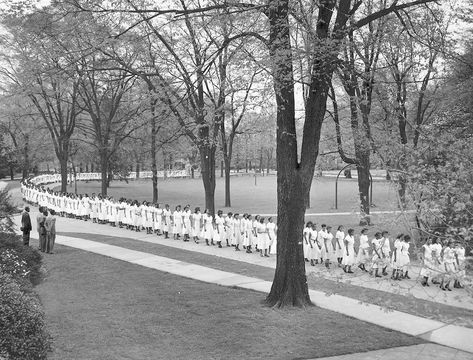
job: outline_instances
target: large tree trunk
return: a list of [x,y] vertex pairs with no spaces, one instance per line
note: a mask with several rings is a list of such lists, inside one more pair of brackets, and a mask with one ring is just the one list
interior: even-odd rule
[[205,195],[205,206],[209,213],[213,216],[215,212],[215,186],[216,182],[215,175],[215,154],[216,150],[215,146],[207,145],[202,145],[199,150],[200,151],[202,179],[204,187]]
[[101,192],[102,196],[107,196],[108,184],[108,158],[107,153],[102,153],[100,154],[101,168]]
[[66,191],[67,193],[68,170],[67,166],[68,158],[68,154],[61,154],[63,155],[59,157],[60,164],[61,180],[61,192],[65,193]]
[[297,143],[295,123],[295,109],[292,60],[288,18],[289,6],[288,1],[273,0],[269,4],[268,14],[270,23],[270,54],[272,61],[272,68],[277,107],[277,147],[276,152],[278,172],[277,179],[278,212],[277,223],[278,228],[277,259],[277,265],[271,290],[266,299],[266,304],[270,306],[305,306],[311,304],[309,295],[303,255],[302,238],[305,209],[304,197],[308,191],[303,183],[297,156]]
[[23,180],[27,178],[29,175],[29,169],[30,165],[29,160],[29,146],[28,148],[29,142],[29,136],[27,135],[25,135],[25,143],[23,151],[23,161],[22,178]]
[[229,155],[223,157],[225,157],[224,164],[225,162],[225,207],[231,207],[231,188],[230,183],[231,179],[230,175],[231,159]]
[[369,152],[364,151],[357,155],[358,162],[357,169],[358,179],[358,183],[360,202],[360,210],[361,212],[360,225],[370,225],[370,197],[369,193],[370,185],[370,156]]

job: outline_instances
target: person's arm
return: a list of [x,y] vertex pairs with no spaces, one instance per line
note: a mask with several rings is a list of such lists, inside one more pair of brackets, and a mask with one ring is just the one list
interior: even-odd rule
[[344,240],[345,245],[346,255],[349,256],[348,245],[348,243],[347,236]]

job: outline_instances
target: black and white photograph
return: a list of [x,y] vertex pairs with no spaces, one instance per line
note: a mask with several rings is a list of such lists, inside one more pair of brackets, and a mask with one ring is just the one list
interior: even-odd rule
[[0,360],[473,360],[473,0],[0,0]]

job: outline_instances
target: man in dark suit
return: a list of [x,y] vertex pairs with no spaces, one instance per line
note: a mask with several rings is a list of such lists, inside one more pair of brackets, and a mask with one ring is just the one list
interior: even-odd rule
[[31,221],[29,213],[30,209],[29,207],[25,207],[24,211],[22,213],[21,223],[21,227],[20,230],[22,231],[23,235],[23,245],[28,246],[29,246],[30,237],[30,233],[32,229]]

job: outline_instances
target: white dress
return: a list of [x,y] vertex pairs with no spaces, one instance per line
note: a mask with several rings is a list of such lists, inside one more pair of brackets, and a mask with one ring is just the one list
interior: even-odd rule
[[310,250],[311,246],[310,241],[310,234],[311,230],[309,227],[305,227],[303,231],[303,250],[304,258],[306,259],[310,259]]
[[221,216],[217,215],[216,214],[215,221],[216,229],[218,234],[215,238],[216,241],[224,242],[225,240],[226,234],[225,229],[224,220]]
[[401,241],[401,247],[400,266],[404,268],[405,268],[409,265],[410,261],[409,254],[409,246],[410,244],[404,241]]
[[162,231],[162,218],[163,210],[160,208],[156,208],[155,206],[154,213],[154,230]]
[[333,243],[332,242],[333,238],[333,234],[327,232],[325,237],[324,238],[324,243],[322,244],[321,257],[325,260],[332,261],[334,257]]
[[355,254],[354,245],[355,241],[354,236],[346,235],[345,240],[346,242],[344,255],[342,260],[342,264],[348,266],[353,266],[355,263]]
[[163,212],[163,232],[169,232],[171,229],[171,211],[168,209],[164,209]]
[[422,246],[423,252],[423,266],[420,272],[420,275],[424,277],[430,277],[432,273],[433,264],[432,259],[432,251],[430,245],[425,244]]
[[269,239],[270,237],[270,254],[276,254],[277,250],[277,243],[276,228],[276,224],[272,222],[268,222],[267,224]]
[[180,211],[175,210],[173,214],[173,234],[177,234],[180,235],[182,231],[182,212]]
[[257,228],[255,229],[258,233],[258,249],[263,250],[268,250],[269,248],[269,243],[268,228],[267,228],[265,223],[259,223]]
[[202,214],[200,213],[196,213],[192,214],[192,225],[191,236],[194,237],[200,237],[202,232],[201,225]]
[[335,256],[338,258],[343,258],[344,254],[345,246],[344,241],[345,235],[343,231],[337,231],[335,237],[336,241],[335,242]]
[[242,220],[238,218],[234,218],[233,221],[233,234],[232,241],[233,239],[232,245],[238,245],[242,244]]
[[369,240],[367,235],[362,234],[359,239],[360,243],[358,253],[356,259],[356,263],[359,264],[365,264],[369,259]]
[[209,214],[204,214],[203,217],[203,237],[208,240],[212,240],[213,232],[213,226],[212,222],[213,222],[212,216],[208,215]]
[[190,221],[191,214],[190,210],[187,210],[182,212],[182,216],[183,220],[182,225],[182,235],[189,235],[191,231],[191,219]]

